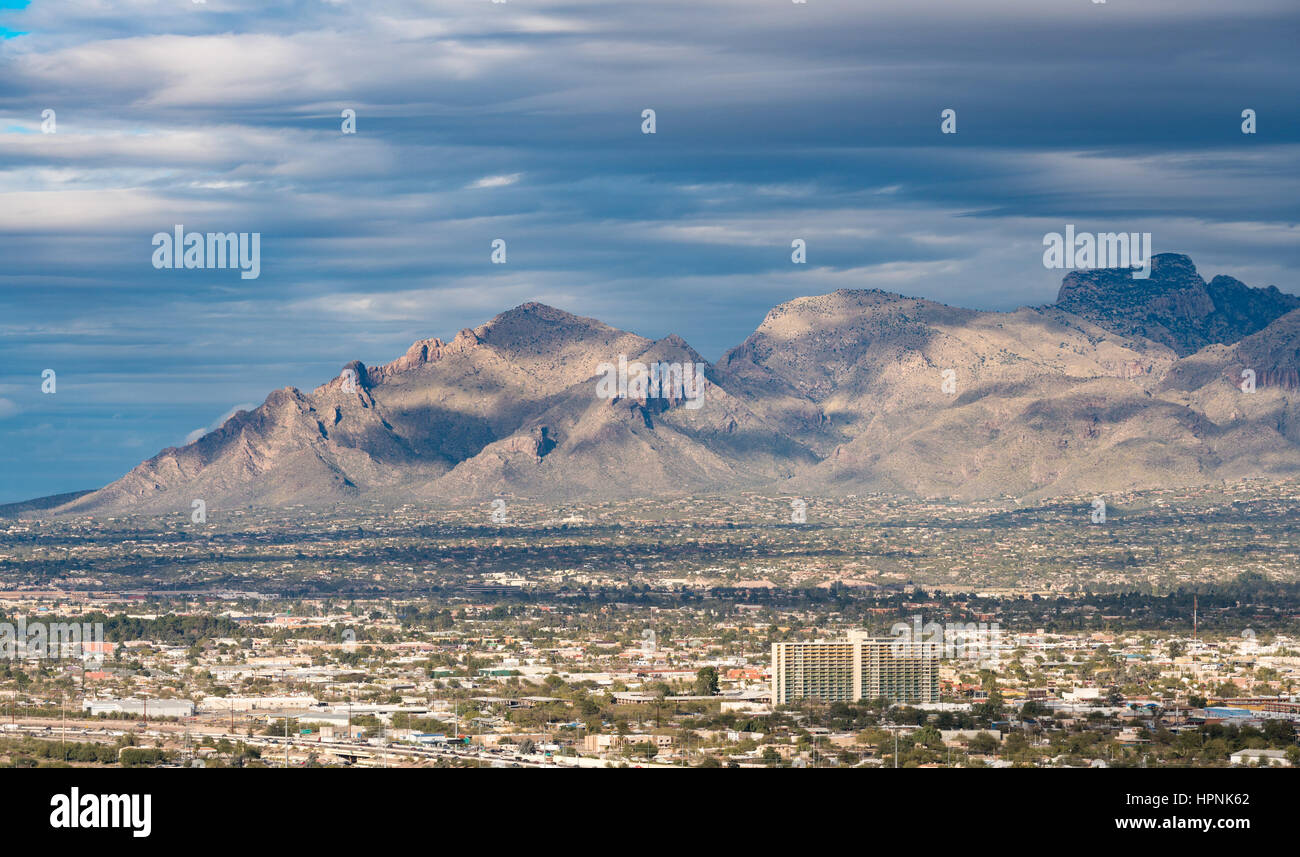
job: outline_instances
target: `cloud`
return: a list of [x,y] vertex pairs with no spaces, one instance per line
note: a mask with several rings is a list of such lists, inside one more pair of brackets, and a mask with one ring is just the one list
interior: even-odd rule
[[520,172],[506,175],[487,176],[479,179],[468,185],[469,188],[492,188],[509,186],[517,183],[522,174]]
[[258,406],[254,403],[243,403],[233,407],[209,426],[193,430],[185,436],[184,444],[190,444],[221,427],[238,412],[253,410]]
[[[0,0],[3,27],[28,34],[0,42],[0,385],[28,383],[33,368],[75,366],[77,396],[9,412],[0,449],[1,492],[40,492],[45,464],[24,431],[64,407],[52,442],[86,452],[75,489],[116,477],[136,463],[124,440],[164,446],[209,417],[211,401],[260,401],[271,388],[318,386],[349,360],[390,361],[418,337],[449,336],[526,300],[539,300],[654,337],[677,332],[712,360],[748,335],[775,302],[838,288],[886,288],[966,306],[1001,309],[1053,300],[1061,278],[1041,267],[1041,235],[1071,222],[1089,231],[1151,231],[1156,249],[1189,252],[1207,275],[1227,272],[1253,285],[1300,286],[1300,117],[1294,108],[1292,36],[1300,19],[1293,0],[1150,0],[1141,4],[942,0],[918,4],[663,0],[648,17],[643,5],[584,0],[441,4],[418,0],[165,3]],[[253,282],[206,270],[154,271],[150,236],[180,223],[195,231],[260,231],[263,275]],[[939,135],[939,111],[956,109],[959,133]],[[1240,134],[1242,108],[1258,110],[1259,135]],[[808,240],[808,265],[790,264],[791,238]],[[508,264],[491,264],[490,241],[507,240]],[[657,110],[657,134],[641,134],[641,110]],[[42,110],[57,110],[57,134],[40,133]],[[342,109],[357,111],[357,134],[341,133]]]

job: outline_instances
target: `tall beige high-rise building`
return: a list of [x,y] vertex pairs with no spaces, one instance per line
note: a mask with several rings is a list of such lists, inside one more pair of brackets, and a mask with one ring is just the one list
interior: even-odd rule
[[774,704],[783,704],[797,699],[814,698],[829,702],[849,702],[885,698],[893,702],[924,703],[939,701],[938,665],[941,653],[931,644],[890,638],[872,638],[861,632],[850,632],[847,640],[773,643],[772,648],[772,691]]

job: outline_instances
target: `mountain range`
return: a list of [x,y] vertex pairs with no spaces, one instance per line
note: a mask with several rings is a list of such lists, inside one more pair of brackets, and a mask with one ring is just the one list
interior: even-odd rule
[[[187,513],[196,497],[212,508],[331,504],[356,500],[457,504],[507,497],[573,502],[747,489],[793,496],[882,491],[929,497],[1022,498],[1191,485],[1252,477],[1284,479],[1300,474],[1300,299],[1275,288],[1253,288],[1224,275],[1205,283],[1187,256],[1161,253],[1144,280],[1123,269],[1074,272],[1065,277],[1056,304],[1007,312],[976,311],[876,290],[846,290],[792,300],[773,308],[752,335],[711,365],[678,336],[653,340],[538,303],[526,303],[450,340],[422,339],[386,366],[347,363],[336,378],[310,392],[285,387],[184,447],[165,449],[102,489],[49,504],[54,514]],[[599,366],[627,362],[704,364],[703,402],[639,395],[597,396]],[[1241,389],[1246,369],[1255,372],[1255,390]]]

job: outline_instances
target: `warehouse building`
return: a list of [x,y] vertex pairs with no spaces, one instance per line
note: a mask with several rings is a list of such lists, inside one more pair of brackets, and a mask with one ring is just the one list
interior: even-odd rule
[[82,709],[94,717],[103,714],[126,713],[134,716],[163,717],[189,717],[194,715],[194,706],[191,701],[178,699],[147,699],[131,698],[109,699],[92,699],[88,698],[83,700]]

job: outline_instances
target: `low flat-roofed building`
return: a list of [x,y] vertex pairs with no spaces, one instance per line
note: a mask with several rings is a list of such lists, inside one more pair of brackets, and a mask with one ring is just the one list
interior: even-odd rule
[[247,711],[274,709],[310,708],[317,705],[318,701],[315,697],[304,695],[284,695],[280,696],[207,696],[198,703],[198,711],[208,713],[214,712]]
[[188,700],[170,699],[151,699],[126,698],[122,699],[83,699],[82,709],[94,717],[102,714],[123,713],[135,716],[164,717],[188,717],[194,715],[194,704]]
[[1230,761],[1232,765],[1248,765],[1253,766],[1262,765],[1284,767],[1290,767],[1291,763],[1287,757],[1285,751],[1264,749],[1245,749],[1230,754]]

